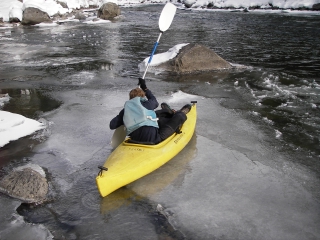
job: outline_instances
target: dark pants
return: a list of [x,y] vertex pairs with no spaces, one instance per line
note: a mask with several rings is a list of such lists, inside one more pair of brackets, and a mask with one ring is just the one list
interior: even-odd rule
[[163,109],[161,110],[157,110],[156,113],[158,118],[159,118],[158,122],[159,126],[159,134],[162,142],[164,140],[180,129],[182,125],[187,119],[187,117],[185,113],[178,111],[174,114],[170,114],[167,110]]

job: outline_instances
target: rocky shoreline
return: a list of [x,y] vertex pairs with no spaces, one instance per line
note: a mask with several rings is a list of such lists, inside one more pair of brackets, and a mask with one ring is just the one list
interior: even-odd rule
[[[120,7],[116,4],[111,2],[107,2],[100,7],[96,6],[91,6],[91,5],[87,8],[75,9],[70,12],[63,14],[57,13],[50,17],[49,14],[37,8],[33,7],[27,7],[22,13],[22,19],[15,17],[10,17],[8,22],[4,22],[3,18],[0,18],[0,27],[4,27],[6,23],[11,24],[15,26],[20,25],[34,25],[42,23],[51,23],[72,18],[80,20],[86,20],[90,16],[96,16],[96,20],[102,19],[105,20],[113,20],[120,16],[121,12]],[[57,2],[64,8],[67,8],[64,3]]]
[[[13,26],[24,25],[33,25],[41,23],[48,23],[57,22],[62,20],[66,20],[70,18],[81,20],[85,20],[89,17],[96,16],[96,18],[92,21],[96,21],[100,19],[107,20],[114,20],[118,18],[121,14],[120,5],[110,2],[104,3],[99,9],[99,6],[91,5],[87,8],[74,9],[70,12],[63,14],[57,13],[51,16],[37,8],[29,7],[24,10],[22,14],[22,19],[15,17],[10,17],[8,22],[4,21],[3,18],[0,18],[0,27],[4,27],[9,26],[6,24],[12,24]],[[178,1],[181,6],[187,10],[197,9],[208,10],[225,10],[237,12],[247,12],[257,10],[265,11],[270,10],[281,11],[285,12],[290,11],[320,11],[320,3],[315,4],[310,8],[306,7],[292,8],[282,8],[273,5],[269,3],[269,6],[255,6],[235,8],[236,7],[220,7],[216,6],[213,2],[209,2],[206,6],[198,6],[195,0],[186,0],[182,2]],[[64,9],[68,9],[68,6],[63,2],[57,1]],[[159,2],[150,2],[150,4],[159,4]],[[142,0],[141,4],[149,4]],[[137,5],[139,4],[130,4],[130,6]]]

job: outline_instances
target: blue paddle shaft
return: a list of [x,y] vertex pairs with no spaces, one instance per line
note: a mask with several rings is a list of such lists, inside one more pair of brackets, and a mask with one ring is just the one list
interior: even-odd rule
[[151,54],[149,58],[148,64],[150,64],[152,60],[154,54],[158,45],[158,43],[157,41],[154,45],[154,47]]
[[149,66],[152,60],[154,54],[159,43],[162,33],[161,31],[156,42],[154,45],[152,52],[149,58],[149,60],[147,64],[146,69],[143,75],[142,79],[144,79]]

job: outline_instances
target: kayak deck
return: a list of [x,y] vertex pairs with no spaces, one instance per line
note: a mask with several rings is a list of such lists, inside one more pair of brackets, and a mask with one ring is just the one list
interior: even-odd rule
[[96,178],[96,182],[100,195],[104,197],[116,190],[148,174],[152,172],[167,162],[179,153],[187,144],[193,135],[195,129],[197,113],[196,110],[196,104],[193,104],[191,110],[187,115],[187,119],[181,128],[181,133],[175,133],[165,140],[158,144],[154,145],[145,145],[133,143],[129,143],[127,139],[118,146],[110,155],[103,166],[103,170],[101,170]]

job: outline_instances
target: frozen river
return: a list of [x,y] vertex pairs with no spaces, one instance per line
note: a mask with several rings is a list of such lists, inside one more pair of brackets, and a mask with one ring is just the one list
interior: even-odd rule
[[[157,97],[159,102],[165,101],[177,108],[192,100],[198,101],[198,117],[195,135],[183,151],[160,169],[104,198],[100,197],[95,184],[98,166],[102,165],[112,150],[110,142],[113,133],[109,128],[109,121],[119,112],[128,96],[129,90],[135,87],[141,74],[137,65],[149,55],[158,34],[157,22],[162,6],[145,6],[138,8],[122,8],[123,19],[113,23],[92,25],[76,22],[67,22],[48,27],[23,27],[0,30],[0,93],[8,93],[13,98],[1,109],[44,121],[47,125],[46,130],[11,143],[0,149],[0,178],[15,167],[30,163],[37,164],[45,169],[50,182],[50,201],[37,206],[29,206],[1,194],[0,239],[140,239],[280,239],[320,239],[320,97],[320,35],[318,14],[254,13],[215,11],[207,12],[178,10],[170,29],[163,34],[157,52],[163,52],[180,43],[199,43],[209,47],[229,62],[245,66],[241,71],[207,73],[184,76],[168,76],[149,72],[147,86]],[[31,94],[25,94],[27,88]]]

